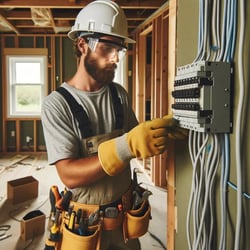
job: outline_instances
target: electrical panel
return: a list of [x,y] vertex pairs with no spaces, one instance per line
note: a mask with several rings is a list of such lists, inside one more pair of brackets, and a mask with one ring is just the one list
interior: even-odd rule
[[171,94],[174,98],[174,102],[172,105],[173,117],[179,121],[179,126],[188,129],[200,132],[225,133],[230,133],[232,130],[232,89],[231,85],[232,77],[232,68],[230,63],[222,62],[199,61],[192,64],[182,66],[177,68],[177,72],[174,83],[174,89]]

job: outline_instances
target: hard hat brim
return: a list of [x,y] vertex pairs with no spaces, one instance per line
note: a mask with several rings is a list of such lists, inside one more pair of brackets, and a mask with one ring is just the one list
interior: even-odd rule
[[77,30],[73,30],[69,32],[68,33],[68,37],[72,40],[74,40],[78,38],[79,37],[81,37],[77,34],[83,33],[85,34],[80,36],[82,37],[83,36],[90,36],[96,33],[101,34],[108,36],[111,36],[120,38],[124,39],[124,42],[127,43],[136,43],[136,41],[128,37],[122,36],[116,35],[118,34],[114,35],[113,33],[108,34],[110,33],[96,32]]

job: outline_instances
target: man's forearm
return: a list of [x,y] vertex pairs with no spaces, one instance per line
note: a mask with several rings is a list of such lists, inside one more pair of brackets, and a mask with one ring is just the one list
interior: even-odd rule
[[75,159],[65,159],[61,160],[56,163],[56,167],[60,178],[66,187],[70,188],[70,189],[82,186],[88,185],[95,182],[105,176],[106,174],[103,169],[101,165],[97,156],[91,156],[91,157]]

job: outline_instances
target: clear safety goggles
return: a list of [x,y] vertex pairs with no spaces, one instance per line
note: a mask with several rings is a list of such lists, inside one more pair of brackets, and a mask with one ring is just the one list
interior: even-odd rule
[[[119,60],[121,60],[124,56],[126,54],[127,48],[123,45],[111,40],[99,38],[95,38],[89,37],[87,38],[88,42],[88,45],[91,50],[97,53],[101,53],[102,56],[108,58],[112,58],[117,55]],[[98,48],[97,46],[98,44]]]

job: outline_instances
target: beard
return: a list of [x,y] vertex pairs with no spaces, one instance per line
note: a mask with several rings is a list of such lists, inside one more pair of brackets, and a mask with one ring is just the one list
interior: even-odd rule
[[89,49],[88,51],[84,62],[86,70],[91,77],[99,83],[103,84],[104,85],[111,83],[113,81],[115,74],[115,70],[117,67],[117,65],[115,64],[110,64],[103,68],[100,67],[97,60],[95,58],[91,57],[91,53]]

